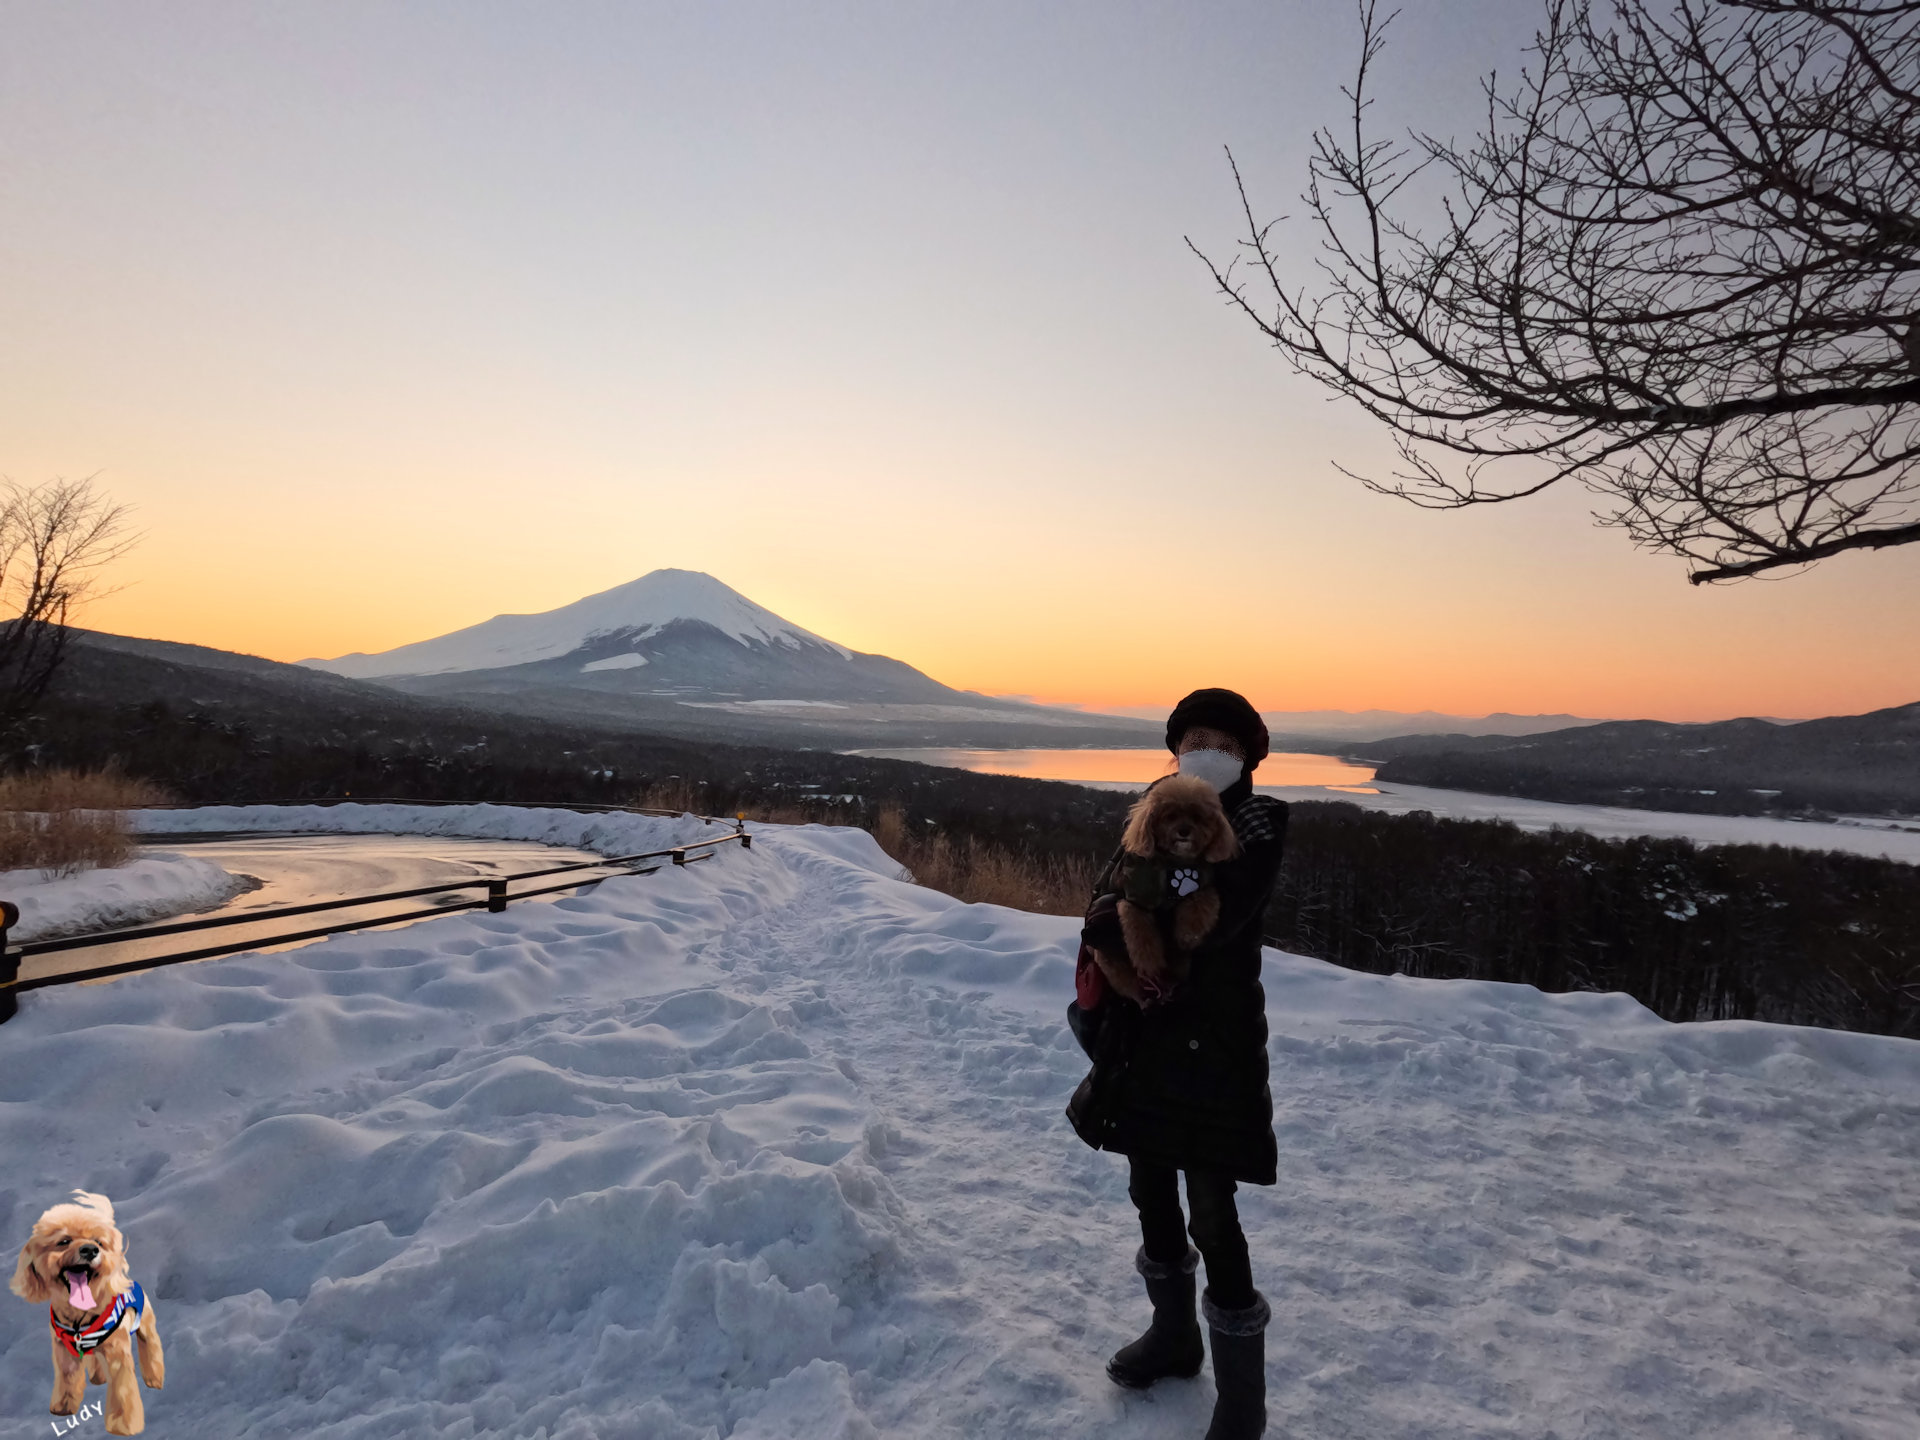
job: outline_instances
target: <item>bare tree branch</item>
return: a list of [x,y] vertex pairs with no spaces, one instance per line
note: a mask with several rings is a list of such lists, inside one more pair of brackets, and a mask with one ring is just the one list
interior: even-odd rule
[[99,571],[126,553],[139,539],[129,528],[129,510],[98,491],[91,478],[74,481],[58,479],[28,488],[10,480],[0,481],[0,605],[9,618],[0,621],[0,729],[11,730],[38,707],[66,654],[69,616],[84,600],[98,593]]
[[[1694,583],[1731,579],[1920,539],[1920,0],[1617,0],[1602,17],[1588,0],[1550,0],[1526,70],[1509,89],[1487,80],[1485,127],[1467,144],[1415,133],[1396,143],[1372,137],[1365,123],[1390,21],[1360,0],[1361,53],[1342,128],[1317,133],[1304,202],[1320,240],[1318,286],[1291,285],[1275,222],[1262,222],[1229,153],[1247,234],[1225,265],[1194,247],[1222,295],[1299,368],[1393,430],[1406,469],[1364,484],[1441,509],[1518,499],[1570,479],[1606,498],[1603,518],[1642,545],[1688,558]],[[1447,192],[1424,229],[1406,214],[1416,180]]]

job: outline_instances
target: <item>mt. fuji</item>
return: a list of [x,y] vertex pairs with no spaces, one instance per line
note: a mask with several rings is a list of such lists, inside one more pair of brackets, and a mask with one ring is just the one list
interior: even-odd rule
[[819,648],[849,661],[855,652],[783,620],[708,574],[664,568],[551,611],[532,615],[506,614],[446,635],[375,654],[354,653],[331,660],[309,659],[300,663],[356,679],[436,675],[498,669],[593,653],[579,668],[587,672],[633,668],[650,662],[640,651],[602,652],[650,637],[657,643],[663,631],[674,625],[697,625],[713,630],[750,649],[778,646],[794,650]]
[[[420,694],[551,718],[594,719],[722,738],[803,738],[810,743],[1138,743],[1152,728],[1131,720],[1003,700],[948,687],[902,661],[857,651],[791,623],[703,572],[665,569],[539,615],[506,614],[448,634],[381,652],[301,661],[308,667]],[[1044,738],[1014,734],[1038,727],[1052,733]]]

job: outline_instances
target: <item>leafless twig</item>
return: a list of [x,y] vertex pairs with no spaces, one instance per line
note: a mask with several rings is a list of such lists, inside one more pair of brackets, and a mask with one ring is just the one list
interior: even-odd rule
[[[1602,517],[1641,544],[1688,558],[1694,583],[1745,577],[1846,552],[1920,542],[1920,2],[1905,0],[1620,0],[1603,20],[1586,0],[1551,0],[1527,70],[1511,90],[1487,81],[1485,129],[1467,145],[1416,134],[1399,144],[1371,137],[1365,121],[1390,19],[1361,0],[1362,53],[1342,132],[1319,132],[1305,201],[1323,244],[1318,289],[1287,284],[1275,224],[1261,222],[1234,165],[1247,231],[1239,257],[1222,265],[1198,250],[1221,292],[1297,366],[1392,429],[1406,468],[1363,483],[1426,507],[1449,508],[1519,499],[1571,478],[1605,498]],[[1420,175],[1444,181],[1448,198],[1428,231],[1400,217],[1408,186]]]

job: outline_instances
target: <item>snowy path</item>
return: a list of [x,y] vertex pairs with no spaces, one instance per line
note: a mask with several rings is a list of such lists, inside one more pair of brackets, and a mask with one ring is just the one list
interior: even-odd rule
[[[1257,1263],[1280,1317],[1269,1345],[1277,1427],[1304,1435],[1909,1435],[1916,1403],[1918,1203],[1905,1193],[1920,1174],[1920,1046],[1759,1026],[1667,1027],[1624,997],[1546,997],[1524,988],[1379,979],[1270,953],[1280,1186],[1241,1191]],[[1112,1389],[1097,1363],[1143,1321],[1122,1163],[1078,1146],[1059,1111],[1085,1066],[1052,1018],[1059,997],[1013,986],[1017,1009],[989,990],[932,989],[909,978],[931,943],[1004,945],[1032,917],[973,918],[960,906],[914,923],[874,924],[847,946],[854,983],[825,989],[860,1044],[856,1064],[890,1137],[879,1163],[967,1292],[929,1327],[942,1359],[904,1382],[880,1431],[897,1434],[932,1405],[956,1435],[1199,1434],[1212,1399],[1205,1381],[1135,1397]],[[873,903],[813,895],[790,958],[804,959],[816,925]],[[1894,1094],[1850,1067],[1891,1060]],[[794,974],[788,955],[766,947],[773,986]]]
[[[368,1436],[501,1434],[575,1440],[916,1436],[1198,1436],[1212,1398],[1206,1377],[1135,1397],[1105,1382],[1102,1361],[1143,1319],[1122,1161],[1081,1148],[1059,1113],[1083,1066],[1059,1019],[1070,977],[1071,922],[957,903],[898,881],[866,835],[811,827],[547,907],[459,918],[65,993],[36,994],[0,1033],[0,1218],[14,1235],[72,1184],[113,1194],[166,1329],[170,1386],[148,1404],[152,1434]],[[1917,1408],[1920,1045],[1777,1026],[1667,1026],[1620,996],[1544,997],[1520,987],[1374,978],[1268,953],[1281,1184],[1241,1193],[1260,1281],[1276,1303],[1269,1353],[1275,1434],[1323,1437],[1909,1437]],[[0,1414],[37,1427],[48,1381],[43,1317],[12,1301],[0,1308]],[[595,844],[691,838],[691,823],[623,819]]]

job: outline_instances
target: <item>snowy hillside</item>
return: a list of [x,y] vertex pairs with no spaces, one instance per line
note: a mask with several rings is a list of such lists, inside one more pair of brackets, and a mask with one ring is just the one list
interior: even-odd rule
[[[1212,1400],[1206,1376],[1139,1395],[1110,1386],[1101,1364],[1144,1321],[1123,1162],[1082,1148],[1060,1112],[1084,1065],[1063,1027],[1074,922],[958,903],[901,881],[865,833],[809,826],[569,899],[27,997],[0,1037],[0,1217],[13,1237],[75,1184],[113,1196],[168,1345],[168,1388],[147,1398],[151,1435],[502,1436],[600,1440],[1199,1436]],[[1267,973],[1280,1184],[1241,1192],[1259,1282],[1275,1304],[1268,1351],[1274,1435],[1330,1437],[1851,1437],[1908,1440],[1919,1401],[1912,1181],[1920,1153],[1920,1043],[1751,1024],[1665,1025],[1623,996],[1546,996],[1518,986],[1373,978],[1269,951]],[[693,837],[698,822],[518,811],[336,809],[337,824],[449,828],[630,850]],[[44,1313],[11,1299],[0,1307],[0,1412],[31,1428],[50,1383]],[[299,811],[171,812],[175,828],[302,823]]]
[[[705,573],[663,568],[620,586],[538,615],[507,614],[445,635],[376,654],[355,653],[328,660],[310,659],[300,663],[353,678],[443,674],[501,668],[560,658],[588,648],[597,640],[637,640],[676,621],[697,621],[742,644],[776,645],[791,648],[819,647],[848,659],[852,651],[782,619]],[[613,652],[583,663],[589,671],[631,668],[646,662],[636,651],[602,645]]]

